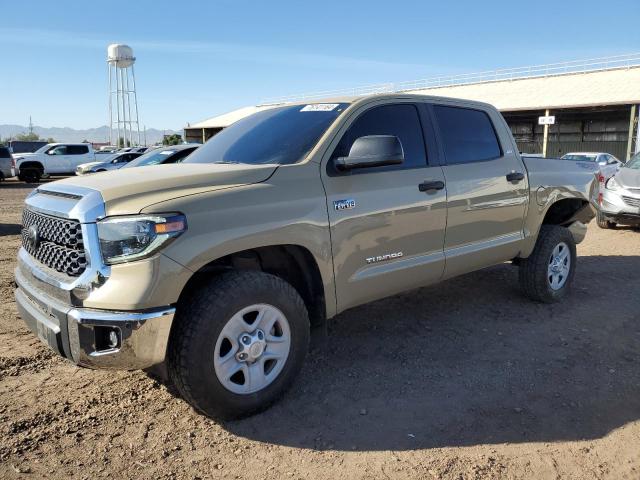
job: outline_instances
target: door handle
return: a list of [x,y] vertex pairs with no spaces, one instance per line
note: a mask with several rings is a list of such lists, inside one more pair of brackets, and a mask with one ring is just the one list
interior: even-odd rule
[[445,185],[446,184],[442,181],[425,181],[418,185],[420,193],[421,192],[426,192],[432,190],[440,190],[444,189]]
[[506,175],[506,177],[507,181],[512,182],[517,182],[522,181],[525,177],[523,173],[519,172],[511,172]]

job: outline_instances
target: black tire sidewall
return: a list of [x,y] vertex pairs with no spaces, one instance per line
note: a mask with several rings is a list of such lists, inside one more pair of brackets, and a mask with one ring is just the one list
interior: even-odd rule
[[[572,233],[565,227],[549,225],[544,225],[540,231],[536,246],[530,257],[521,264],[520,279],[526,294],[534,300],[546,303],[557,302],[566,296],[570,290],[575,275],[577,264],[577,258],[576,245]],[[548,280],[548,264],[553,251],[559,243],[564,243],[569,247],[571,264],[569,274],[563,286],[557,290],[552,289]]]
[[549,284],[546,270],[545,273],[545,282],[548,288],[549,294],[553,301],[557,301],[566,296],[571,287],[575,274],[577,262],[577,255],[575,242],[571,233],[567,228],[559,227],[555,230],[557,235],[562,237],[561,241],[551,242],[552,246],[548,249],[546,257],[548,261],[554,249],[559,243],[564,242],[569,247],[570,253],[570,261],[571,263],[568,277],[562,287],[557,290],[553,290]]
[[[285,391],[302,366],[307,352],[309,340],[309,323],[307,311],[302,300],[294,289],[280,278],[260,272],[233,272],[223,275],[191,297],[191,303],[175,319],[179,322],[191,322],[192,333],[186,342],[182,341],[182,356],[181,383],[187,387],[186,397],[199,410],[207,415],[222,418],[232,418],[256,412],[269,406]],[[214,367],[215,345],[222,330],[228,321],[235,313],[248,306],[262,303],[271,305],[282,311],[288,321],[291,333],[291,348],[284,367],[276,379],[264,389],[251,394],[236,394],[226,389],[218,379]],[[217,289],[221,289],[222,295],[210,294]],[[231,283],[238,288],[225,288]],[[200,318],[188,318],[191,314]]]

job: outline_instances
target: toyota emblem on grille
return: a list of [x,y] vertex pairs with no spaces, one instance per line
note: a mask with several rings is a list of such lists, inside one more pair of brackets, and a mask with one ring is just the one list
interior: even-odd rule
[[28,240],[29,244],[33,250],[37,250],[40,242],[40,237],[37,226],[33,225],[29,227],[28,232]]

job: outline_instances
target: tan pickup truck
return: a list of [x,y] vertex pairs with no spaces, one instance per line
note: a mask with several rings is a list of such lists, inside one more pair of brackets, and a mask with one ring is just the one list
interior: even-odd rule
[[425,96],[390,94],[273,107],[242,119],[216,135],[181,164],[128,169],[50,183],[35,189],[26,200],[16,278],[16,299],[22,317],[35,334],[64,357],[81,366],[96,368],[141,369],[163,366],[183,396],[199,411],[214,417],[236,417],[262,410],[281,395],[299,372],[307,351],[311,328],[351,307],[503,262],[518,265],[523,293],[535,301],[554,302],[567,295],[576,269],[576,248],[595,212],[590,202],[595,186],[595,175],[571,162],[521,157],[502,115],[489,104]]

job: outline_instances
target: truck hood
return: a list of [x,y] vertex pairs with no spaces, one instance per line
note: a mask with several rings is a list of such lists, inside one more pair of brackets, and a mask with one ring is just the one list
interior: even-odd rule
[[184,196],[222,189],[263,182],[269,178],[276,169],[278,165],[218,164],[188,164],[169,164],[121,169],[88,176],[72,177],[56,182],[52,185],[69,186],[77,186],[99,191],[105,203],[107,215],[130,214],[139,212],[144,208],[155,203]]
[[636,169],[622,167],[615,176],[616,182],[620,184],[624,188],[640,188],[640,170]]
[[36,153],[30,152],[26,153],[21,153],[13,154],[14,158],[17,160],[23,158],[25,159],[30,158],[39,157],[37,156],[41,155]]

